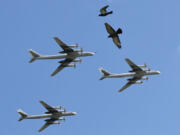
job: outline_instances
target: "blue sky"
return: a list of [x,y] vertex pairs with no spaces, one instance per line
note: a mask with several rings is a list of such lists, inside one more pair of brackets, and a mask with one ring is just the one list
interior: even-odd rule
[[[179,61],[180,55],[180,20],[179,16],[180,10],[180,1],[176,0],[153,0],[149,1],[139,0],[134,1],[130,0],[65,0],[44,0],[18,0],[14,1],[8,0],[0,0],[0,26],[1,72],[1,92],[0,96],[1,108],[1,134],[5,135],[14,134],[16,135],[23,134],[29,135],[36,134],[38,129],[44,124],[44,120],[25,120],[18,123],[19,116],[16,110],[20,108],[29,114],[39,114],[44,113],[45,109],[39,104],[39,100],[43,100],[54,106],[61,105],[65,107],[67,111],[75,111],[79,114],[73,117],[69,117],[61,126],[53,125],[39,134],[48,134],[55,135],[59,134],[68,135],[76,134],[81,135],[90,135],[94,134],[107,135],[111,134],[134,135],[171,135],[180,135],[180,109],[179,105],[180,101],[180,88],[179,83],[180,65]],[[61,50],[53,39],[55,35],[68,44],[78,43],[85,51],[93,51],[97,54],[92,57],[83,58],[83,62],[77,65],[77,69],[69,68],[65,69],[53,78],[49,75],[54,71],[58,65],[57,60],[37,61],[31,64],[27,63],[31,57],[28,53],[27,49],[33,49],[42,54],[56,54]],[[151,76],[148,81],[144,81],[144,85],[135,85],[120,93],[116,92],[126,83],[126,79],[106,79],[102,81],[97,80],[102,76],[97,69],[102,66],[109,71],[115,73],[121,73],[126,72],[131,69],[123,59],[128,57],[137,64],[143,64],[145,61],[151,69],[160,70],[162,75],[156,76]],[[105,21],[115,28],[121,27],[124,34],[120,36],[122,43],[122,49],[119,50],[107,36],[108,36],[104,26]],[[114,14],[104,18],[98,17],[99,10],[102,6],[110,4],[110,10],[114,10]]]

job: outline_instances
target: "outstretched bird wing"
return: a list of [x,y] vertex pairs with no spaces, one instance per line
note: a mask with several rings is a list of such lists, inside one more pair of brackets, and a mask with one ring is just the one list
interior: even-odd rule
[[119,48],[121,48],[121,42],[118,36],[116,36],[112,38],[115,45]]
[[111,35],[115,34],[117,32],[107,23],[105,23],[105,25],[107,32]]
[[105,14],[106,13],[106,9],[110,6],[108,5],[104,6],[104,7],[100,9],[101,14]]

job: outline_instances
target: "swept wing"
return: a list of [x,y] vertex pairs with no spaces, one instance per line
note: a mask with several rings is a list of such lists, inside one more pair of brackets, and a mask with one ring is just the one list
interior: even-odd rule
[[131,86],[131,85],[136,83],[136,81],[140,80],[142,76],[138,77],[134,77],[127,80],[129,81],[118,91],[121,92],[125,90],[125,89]]
[[74,51],[72,48],[71,48],[57,37],[54,37],[54,39],[58,44],[64,51],[64,53],[70,53]]
[[57,67],[57,69],[50,75],[53,76],[55,75],[59,72],[71,62],[75,59],[69,58],[66,59],[62,61],[61,60],[61,65]]
[[49,126],[53,124],[53,122],[57,120],[58,119],[49,119],[45,120],[47,122],[37,131],[39,132],[43,131],[45,129]]
[[43,106],[44,107],[48,110],[48,113],[55,113],[59,111],[57,110],[43,101],[40,101],[40,102]]
[[132,62],[130,59],[127,58],[125,59],[128,64],[132,69],[133,72],[145,72],[141,69],[143,68],[141,68]]

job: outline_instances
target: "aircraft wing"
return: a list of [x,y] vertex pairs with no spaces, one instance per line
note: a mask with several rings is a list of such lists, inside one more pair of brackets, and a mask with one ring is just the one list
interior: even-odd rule
[[49,105],[43,101],[41,100],[40,102],[43,106],[44,107],[48,110],[49,113],[54,113],[59,112],[57,110]]
[[75,51],[67,45],[57,37],[54,37],[54,39],[58,44],[64,51],[65,53],[69,53]]
[[132,85],[133,83],[134,85],[137,80],[141,79],[141,75],[140,77],[134,77],[130,79],[128,79],[129,81],[118,91],[121,92]]
[[57,119],[49,119],[44,121],[46,121],[46,123],[37,131],[39,132],[43,131],[45,129],[49,126],[53,124],[53,122]]
[[130,60],[130,59],[127,58],[125,59],[126,61],[132,69],[133,72],[144,71]]
[[55,75],[59,72],[71,62],[74,60],[72,58],[68,58],[63,61],[61,61],[61,65],[57,67],[57,69],[50,75],[53,76]]
[[107,23],[105,23],[105,25],[107,32],[111,35],[115,33],[116,31]]
[[129,82],[125,84],[119,91],[120,92],[121,92],[132,85],[134,83],[131,82]]

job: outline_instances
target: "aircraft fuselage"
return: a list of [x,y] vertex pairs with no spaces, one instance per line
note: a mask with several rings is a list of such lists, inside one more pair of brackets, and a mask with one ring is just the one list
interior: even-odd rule
[[35,115],[29,115],[23,119],[36,119],[49,118],[58,118],[64,116],[71,116],[76,115],[76,112],[56,112],[58,113],[49,114]]
[[160,74],[160,71],[144,71],[142,72],[136,72],[138,73],[135,72],[129,73],[115,74],[111,74],[105,77],[108,78],[118,78],[129,77],[140,76],[149,75],[153,75]]
[[81,57],[92,56],[95,54],[92,52],[84,52],[80,53],[76,52],[71,52],[73,53],[65,54],[51,55],[41,55],[35,59],[39,60],[38,59],[40,60],[43,59],[59,59],[72,58]]

